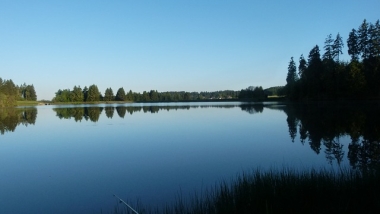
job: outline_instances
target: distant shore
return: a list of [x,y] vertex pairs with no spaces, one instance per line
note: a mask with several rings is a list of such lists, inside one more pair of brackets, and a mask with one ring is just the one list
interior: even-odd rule
[[23,106],[27,106],[50,105],[75,105],[98,104],[120,104],[143,103],[187,103],[191,102],[195,103],[200,102],[198,103],[211,102],[280,102],[288,104],[302,104],[325,103],[376,103],[380,102],[380,98],[362,99],[358,99],[360,98],[354,99],[352,98],[348,99],[344,98],[338,99],[307,99],[296,101],[292,101],[283,96],[271,96],[266,98],[246,99],[214,99],[192,100],[170,101],[136,101],[138,102],[132,101],[107,101],[85,102],[59,102],[45,101],[47,100],[41,101],[17,101],[17,107]]
[[273,96],[271,97],[266,98],[248,99],[212,99],[192,100],[170,101],[136,101],[138,102],[132,101],[107,101],[85,102],[63,102],[41,101],[17,101],[17,106],[27,106],[48,105],[74,105],[95,104],[117,104],[138,103],[179,103],[198,102],[202,103],[203,102],[266,102],[287,101],[285,97],[281,97]]

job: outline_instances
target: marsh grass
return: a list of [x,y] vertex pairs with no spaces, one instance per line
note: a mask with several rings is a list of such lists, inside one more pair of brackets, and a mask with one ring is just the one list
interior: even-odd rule
[[[182,197],[178,196],[176,202],[161,209],[145,207],[140,203],[132,204],[140,214],[147,213],[182,214],[186,213],[213,214],[221,214],[266,213],[377,213],[380,209],[380,174],[378,170],[369,171],[363,172],[351,170],[343,170],[339,172],[335,172],[326,170],[317,170],[313,169],[304,171],[298,171],[287,168],[282,170],[275,170],[263,171],[258,169],[248,173],[243,173],[237,176],[237,178],[229,182],[225,181],[206,191],[201,194],[194,194],[190,199],[185,201]],[[114,213],[133,213],[126,209],[121,212]]]

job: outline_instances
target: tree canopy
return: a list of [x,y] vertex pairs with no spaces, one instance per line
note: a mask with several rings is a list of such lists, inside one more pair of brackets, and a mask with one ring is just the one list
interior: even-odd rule
[[350,62],[341,61],[340,58],[344,45],[343,40],[339,33],[334,37],[330,33],[325,40],[324,51],[321,59],[320,49],[317,44],[309,51],[307,62],[301,54],[299,61],[298,72],[300,79],[294,78],[294,68],[296,67],[292,57],[288,67],[287,84],[287,94],[289,98],[293,100],[316,99],[365,99],[380,98],[380,24],[378,19],[375,24],[367,22],[365,19],[357,29],[353,29],[349,32],[347,42],[348,53],[351,57]]
[[0,77],[0,107],[2,107],[15,106],[17,101],[21,100],[36,101],[37,99],[37,95],[35,89],[33,85],[26,85],[26,83],[22,84],[23,85],[17,86],[11,79],[9,80],[4,80]]

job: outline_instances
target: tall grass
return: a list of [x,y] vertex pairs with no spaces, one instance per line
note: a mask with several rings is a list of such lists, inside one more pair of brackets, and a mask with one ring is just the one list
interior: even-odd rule
[[[229,182],[224,181],[212,188],[199,195],[196,194],[185,202],[180,196],[174,204],[168,205],[161,209],[145,207],[138,203],[136,209],[141,214],[145,213],[184,214],[192,213],[207,214],[220,214],[269,213],[376,213],[380,212],[380,173],[376,170],[364,172],[349,170],[344,170],[337,173],[332,171],[311,169],[306,171],[298,171],[287,168],[282,170],[276,170],[262,171],[258,169],[248,173],[241,173],[236,179]],[[121,212],[115,211],[115,213],[133,213],[125,209]]]

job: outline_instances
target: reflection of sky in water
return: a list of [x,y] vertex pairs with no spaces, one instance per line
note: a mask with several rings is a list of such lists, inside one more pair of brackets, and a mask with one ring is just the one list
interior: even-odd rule
[[[106,117],[104,108],[97,123],[84,120],[77,122],[72,119],[59,119],[51,106],[40,106],[38,110],[36,125],[18,126],[14,133],[7,133],[0,136],[0,185],[1,213],[98,213],[102,207],[105,212],[111,211],[115,202],[114,193],[125,199],[135,201],[138,197],[144,204],[170,202],[181,189],[183,196],[211,187],[219,181],[233,178],[242,171],[258,167],[266,168],[288,166],[305,167],[326,165],[327,161],[324,154],[316,155],[306,142],[303,147],[297,136],[293,144],[290,139],[286,120],[287,116],[284,112],[264,108],[263,113],[249,114],[238,107],[230,108],[196,108],[172,110],[161,110],[157,113],[134,112],[131,116],[127,111],[124,118],[120,118],[115,110],[112,119]],[[341,141],[346,146],[349,138],[341,137]],[[344,165],[347,162],[345,153]]]

